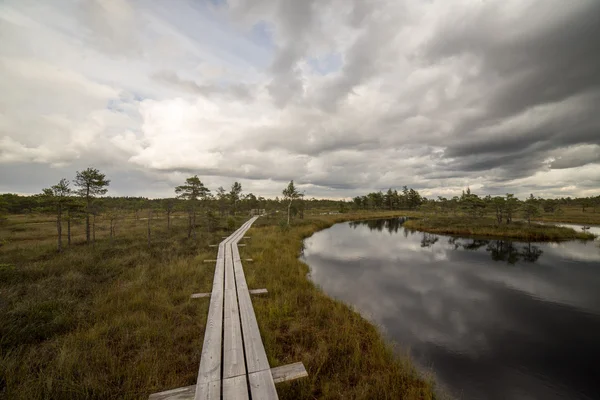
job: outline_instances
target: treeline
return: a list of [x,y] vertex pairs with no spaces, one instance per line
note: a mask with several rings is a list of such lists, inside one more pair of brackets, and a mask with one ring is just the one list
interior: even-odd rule
[[[292,217],[298,216],[303,219],[306,203],[316,207],[326,205],[330,206],[336,202],[313,199],[304,201],[304,194],[299,192],[292,181],[282,190],[283,198],[268,199],[249,193],[244,193],[240,182],[234,182],[229,190],[219,186],[214,192],[207,188],[197,175],[187,178],[183,184],[174,188],[174,198],[152,199],[140,197],[100,197],[106,194],[111,182],[100,170],[91,167],[82,171],[76,171],[75,180],[62,179],[55,185],[42,189],[40,194],[29,196],[22,196],[14,194],[0,194],[0,222],[4,221],[3,214],[49,213],[56,216],[58,251],[62,251],[63,224],[66,225],[67,244],[71,245],[71,221],[85,219],[86,243],[95,243],[96,217],[101,215],[109,224],[109,237],[111,241],[115,235],[117,223],[124,219],[139,219],[142,214],[147,221],[147,239],[150,247],[152,235],[151,222],[155,213],[160,213],[166,216],[166,229],[170,233],[172,213],[183,212],[187,214],[188,222],[187,236],[196,239],[196,226],[203,225],[212,233],[217,227],[219,218],[241,214],[263,214],[274,211],[286,210],[288,226]],[[233,229],[234,219],[227,219],[228,226]],[[197,215],[202,219],[202,223],[197,222]]]
[[353,208],[366,210],[373,209],[386,209],[390,210],[405,209],[414,209],[420,206],[426,200],[415,190],[404,185],[402,189],[399,193],[396,189],[392,190],[391,187],[385,194],[381,191],[373,192],[363,196],[358,196],[353,198]]
[[510,220],[514,211],[523,209],[525,205],[535,204],[540,210],[549,213],[561,213],[563,207],[580,207],[582,212],[591,211],[595,212],[600,210],[600,196],[579,198],[565,197],[554,199],[545,199],[531,195],[523,201],[510,194],[503,196],[480,196],[471,192],[469,187],[461,195],[450,198],[439,196],[435,199],[428,199],[415,190],[404,185],[400,191],[390,188],[385,192],[381,191],[368,193],[367,195],[353,197],[351,204],[355,209],[368,210],[374,209],[383,210],[419,209],[445,213],[454,213],[462,211],[476,217],[488,212],[493,211],[503,218],[507,216]]
[[600,196],[583,198],[573,198],[545,199],[531,195],[523,201],[509,193],[504,196],[493,196],[489,195],[482,197],[474,193],[468,188],[461,195],[448,198],[440,196],[436,199],[429,200],[425,199],[420,208],[424,211],[456,215],[459,211],[473,218],[479,218],[485,215],[493,214],[498,224],[504,223],[510,224],[517,213],[530,223],[533,218],[537,217],[543,212],[561,216],[564,211],[562,207],[580,207],[582,212],[591,211],[595,212],[600,210]]
[[[125,217],[138,219],[148,207],[158,210],[164,210],[170,202],[175,211],[181,211],[185,209],[185,201],[176,197],[153,199],[142,197],[124,196],[120,197],[107,196],[94,199],[94,206],[101,210],[118,209],[122,211]],[[0,195],[0,214],[28,214],[48,211],[46,201],[41,194],[35,195],[22,195],[8,193]],[[277,210],[284,211],[288,204],[284,197],[267,198],[250,193],[242,193],[237,204],[237,213],[248,213],[253,209],[261,209],[270,212]],[[321,209],[325,210],[336,209],[339,205],[339,201],[311,198],[302,198],[300,202],[293,202],[291,209],[292,215],[297,215],[308,210]],[[219,200],[214,194],[206,199],[207,207],[219,213],[223,210],[223,215],[231,215],[232,211],[230,199],[225,196]],[[72,200],[79,201],[78,197],[73,197]]]

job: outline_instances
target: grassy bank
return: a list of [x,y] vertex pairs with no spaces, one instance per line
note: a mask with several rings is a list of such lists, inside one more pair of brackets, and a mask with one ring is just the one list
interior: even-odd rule
[[[197,240],[186,239],[185,218],[174,219],[172,231],[167,233],[165,220],[152,220],[152,245],[148,247],[146,237],[147,221],[122,221],[113,242],[109,241],[106,221],[98,221],[96,245],[83,245],[83,225],[74,225],[74,244],[62,254],[55,253],[55,226],[43,218],[25,224],[18,218],[0,228],[0,398],[21,399],[71,398],[76,399],[144,399],[153,392],[195,384],[208,308],[207,299],[189,299],[190,293],[210,291],[215,266],[201,261],[215,257],[216,250],[207,246],[226,234],[226,221],[221,221],[219,230],[211,234],[200,225]],[[306,279],[307,266],[297,260],[303,238],[338,221],[390,215],[385,213],[367,213],[320,216],[299,220],[288,230],[282,230],[278,220],[261,219],[251,231],[249,246],[241,248],[242,256],[256,259],[245,266],[249,287],[269,289],[269,295],[252,299],[272,367],[303,360],[311,376],[307,379],[277,385],[281,398],[362,398],[433,398],[431,385],[419,378],[409,361],[396,357],[374,327],[344,305],[328,298]]]
[[530,225],[525,222],[518,221],[510,224],[497,224],[496,220],[491,218],[448,217],[440,216],[429,216],[421,218],[408,220],[404,224],[405,228],[413,229],[432,233],[496,238],[497,237],[508,238],[518,240],[541,241],[555,241],[577,239],[589,240],[594,238],[595,236],[589,233],[568,228],[533,223]]
[[600,225],[600,212],[596,211],[592,208],[588,208],[585,212],[579,207],[563,207],[560,213],[542,213],[536,220],[547,222],[557,222],[578,224],[587,225]]

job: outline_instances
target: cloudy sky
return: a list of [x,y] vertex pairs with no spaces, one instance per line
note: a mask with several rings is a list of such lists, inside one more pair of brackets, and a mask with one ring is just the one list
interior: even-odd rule
[[466,186],[479,193],[555,196],[600,195],[600,0],[353,0],[1,0],[0,5],[0,192],[34,193],[90,165],[101,169],[112,180],[109,195],[173,196],[173,187],[195,173],[212,189],[240,180],[245,190],[268,196],[278,195],[290,178],[300,183],[307,196],[341,198],[389,187],[412,186],[428,196],[457,194]]

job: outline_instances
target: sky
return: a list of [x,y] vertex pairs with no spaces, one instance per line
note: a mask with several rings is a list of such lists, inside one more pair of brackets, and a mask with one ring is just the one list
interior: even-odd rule
[[244,191],[275,198],[292,178],[309,198],[347,198],[379,189],[413,187],[428,197],[457,195],[468,186],[474,193],[548,197],[600,195],[600,0],[211,0],[1,0],[0,5],[0,192],[33,194],[92,165],[110,178],[109,196],[173,197],[174,187],[196,173],[211,190],[240,181]]

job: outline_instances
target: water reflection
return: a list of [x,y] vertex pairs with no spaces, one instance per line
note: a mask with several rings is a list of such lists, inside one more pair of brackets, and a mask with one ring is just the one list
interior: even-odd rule
[[[488,251],[492,260],[505,262],[509,264],[515,264],[517,261],[534,262],[543,254],[543,250],[532,242],[517,242],[510,240],[492,240],[452,237],[448,237],[448,243],[454,246],[455,250],[459,249],[468,250],[477,250],[485,246],[486,251]],[[440,235],[423,232],[405,228],[401,225],[408,219],[404,217],[400,218],[358,221],[349,222],[349,226],[355,229],[359,227],[367,227],[369,230],[381,232],[385,231],[391,234],[395,234],[401,231],[406,238],[409,235],[420,235],[422,239],[420,243],[421,247],[430,247],[437,243],[440,238]]]
[[414,359],[426,368],[431,368],[451,392],[464,399],[561,398],[589,399],[600,398],[600,385],[594,374],[600,354],[600,290],[600,250],[595,243],[572,242],[558,243],[525,243],[512,241],[460,238],[410,231],[402,227],[403,220],[395,219],[336,225],[305,240],[304,258],[311,268],[311,278],[329,294],[351,304],[365,316],[381,327],[389,337],[410,349]]
[[369,230],[375,230],[381,232],[385,230],[390,233],[397,233],[402,228],[402,224],[408,219],[405,217],[399,217],[401,218],[381,219],[373,220],[355,221],[349,222],[349,226],[355,229],[359,227],[365,226],[369,228]]

